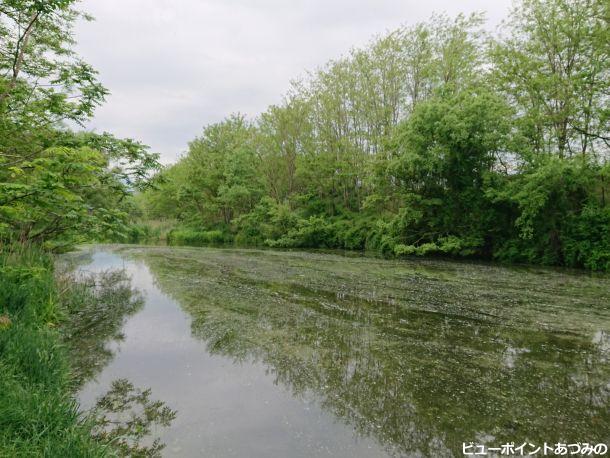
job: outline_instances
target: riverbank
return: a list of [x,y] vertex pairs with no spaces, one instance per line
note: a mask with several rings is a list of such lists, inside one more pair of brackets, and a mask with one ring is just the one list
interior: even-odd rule
[[[113,240],[116,242],[152,246],[204,247],[217,247],[239,249],[279,250],[317,252],[339,252],[349,255],[408,261],[418,260],[427,261],[434,260],[456,262],[473,262],[506,267],[570,269],[576,271],[602,274],[610,272],[610,251],[602,246],[598,251],[597,261],[593,263],[572,262],[562,263],[531,258],[514,258],[508,259],[492,256],[484,256],[468,250],[463,250],[460,245],[449,239],[444,246],[427,245],[412,249],[404,245],[400,245],[386,238],[380,246],[377,240],[369,244],[368,239],[374,236],[374,228],[354,222],[353,226],[337,219],[336,224],[314,226],[308,236],[283,237],[275,239],[247,238],[225,226],[208,229],[182,224],[175,220],[140,220],[131,224],[127,238]],[[605,246],[605,238],[600,236],[599,243]]]
[[69,284],[60,292],[54,276],[53,260],[51,256],[35,248],[18,247],[0,252],[0,456],[21,457],[44,456],[75,456],[102,457],[114,455],[109,446],[95,439],[92,433],[95,425],[92,419],[79,413],[77,403],[73,395],[73,385],[68,350],[62,343],[59,326],[68,314],[66,304],[75,301],[76,288]]
[[[123,379],[113,380],[110,386],[85,411],[76,396],[82,385],[96,376],[112,357],[105,346],[107,341],[118,338],[126,318],[141,308],[143,300],[138,291],[132,288],[130,278],[120,266],[95,272],[81,271],[74,263],[62,261],[36,246],[0,247],[0,394],[0,457],[65,456],[74,457],[159,456],[165,444],[150,437],[154,427],[169,425],[176,414],[162,402],[152,399],[150,390],[138,387]],[[85,251],[72,254],[78,259]]]

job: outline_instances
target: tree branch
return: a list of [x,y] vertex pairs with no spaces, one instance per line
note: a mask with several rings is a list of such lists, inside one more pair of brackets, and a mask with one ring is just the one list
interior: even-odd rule
[[7,88],[3,94],[0,94],[0,104],[8,97],[11,90],[15,87],[23,62],[27,45],[35,24],[40,16],[40,12],[36,11],[32,15],[30,20],[22,35],[18,38],[12,68],[12,76]]

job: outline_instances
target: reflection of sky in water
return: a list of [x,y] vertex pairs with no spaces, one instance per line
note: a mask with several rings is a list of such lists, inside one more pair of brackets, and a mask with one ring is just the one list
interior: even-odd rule
[[191,338],[191,320],[175,302],[158,289],[149,270],[142,262],[124,261],[119,255],[105,251],[96,251],[90,264],[84,265],[82,269],[93,273],[123,267],[132,279],[132,285],[145,293],[146,303],[144,309],[126,321],[123,331],[125,338],[120,344],[109,343],[115,357],[96,379],[87,383],[79,394],[83,408],[91,408],[95,399],[107,391],[112,381],[118,378],[126,378],[138,387],[151,387],[153,399],[160,399],[179,413],[169,429],[156,432],[167,445],[163,456],[233,456],[237,457],[332,456],[386,456],[373,440],[357,438],[350,428],[322,410],[312,396],[293,397],[284,386],[275,384],[273,375],[268,374],[263,364],[246,362],[234,363],[231,359],[206,353],[204,342]]
[[[121,256],[111,251],[96,250],[92,252],[90,261],[79,267],[79,271],[86,273],[98,273],[113,269],[123,269],[127,267],[127,265],[123,260]],[[137,271],[137,269],[130,269],[133,271]]]

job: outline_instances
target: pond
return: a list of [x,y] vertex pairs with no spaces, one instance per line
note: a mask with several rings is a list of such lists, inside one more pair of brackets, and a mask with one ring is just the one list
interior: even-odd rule
[[166,446],[163,456],[256,457],[303,457],[462,456],[464,441],[496,447],[506,443],[608,442],[610,438],[610,278],[580,272],[431,260],[394,261],[338,254],[209,248],[99,246],[74,255],[82,271],[124,269],[143,296],[143,305],[119,319],[119,332],[111,333],[95,345],[82,343],[98,366],[80,368],[87,376],[78,395],[83,409],[90,408],[118,377],[147,388],[178,413],[171,426],[156,431]]

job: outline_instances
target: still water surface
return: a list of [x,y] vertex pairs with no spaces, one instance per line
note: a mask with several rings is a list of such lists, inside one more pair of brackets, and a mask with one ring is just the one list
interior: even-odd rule
[[171,426],[155,432],[166,445],[163,456],[196,457],[293,457],[462,456],[462,442],[472,441],[497,446],[506,442],[608,442],[610,438],[610,278],[572,272],[433,261],[392,261],[332,254],[201,248],[140,247],[95,247],[73,256],[82,271],[127,270],[133,287],[143,292],[144,306],[119,318],[120,331],[100,342],[83,341],[83,349],[99,354],[95,368],[80,368],[88,377],[78,395],[85,410],[118,378],[126,378],[136,386],[152,388],[153,396],[178,412]]

